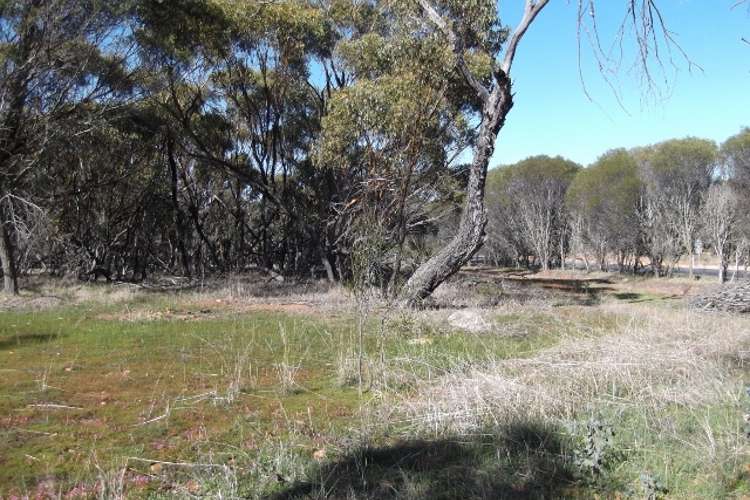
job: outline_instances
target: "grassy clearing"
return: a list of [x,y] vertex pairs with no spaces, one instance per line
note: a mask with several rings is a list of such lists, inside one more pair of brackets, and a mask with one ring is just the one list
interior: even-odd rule
[[[356,407],[355,390],[337,387],[329,381],[337,327],[334,321],[327,324],[300,316],[260,312],[250,315],[225,316],[203,319],[187,307],[171,320],[175,310],[162,296],[136,307],[164,313],[152,319],[125,321],[111,318],[117,307],[81,307],[52,310],[42,313],[5,313],[0,324],[0,354],[3,358],[0,385],[0,439],[6,444],[1,455],[0,484],[24,491],[35,488],[41,480],[52,476],[56,488],[68,488],[87,481],[98,468],[109,469],[124,457],[146,458],[151,461],[192,462],[212,443],[231,442],[238,446],[249,445],[271,433],[286,432],[287,420],[303,418],[312,424],[323,421],[326,432],[339,415],[350,415]],[[282,364],[298,366],[293,374],[279,372]],[[122,314],[134,313],[128,306]]]
[[[360,360],[354,306],[342,291],[318,291],[292,296],[254,295],[234,284],[230,290],[176,294],[131,292],[107,304],[104,287],[85,292],[91,295],[39,312],[9,311],[0,314],[0,443],[0,497],[13,494],[153,498],[204,496],[230,498],[495,498],[578,497],[627,495],[714,498],[748,494],[748,459],[743,414],[750,412],[750,399],[744,393],[747,353],[750,349],[750,320],[736,316],[693,314],[646,280],[642,293],[635,283],[624,284],[651,300],[635,300],[618,288],[595,303],[546,296],[518,299],[506,288],[492,306],[483,305],[493,290],[485,286],[472,303],[492,327],[484,333],[472,333],[449,326],[450,309],[386,314],[376,306],[368,317]],[[362,366],[363,391],[356,386]]]
[[[641,478],[656,478],[676,498],[722,498],[747,492],[748,441],[744,434],[742,417],[747,405],[744,384],[750,336],[750,322],[745,318],[700,315],[683,310],[651,306],[614,305],[602,308],[616,313],[621,319],[607,335],[569,339],[524,359],[499,360],[489,366],[474,366],[427,384],[392,406],[409,417],[410,433],[457,434],[468,435],[512,421],[539,421],[558,429],[558,433],[570,439],[568,456],[586,455],[587,438],[599,442],[589,446],[587,458],[601,460],[600,464],[586,466],[597,487],[612,492],[639,492]],[[603,427],[593,433],[587,425],[593,419]]]

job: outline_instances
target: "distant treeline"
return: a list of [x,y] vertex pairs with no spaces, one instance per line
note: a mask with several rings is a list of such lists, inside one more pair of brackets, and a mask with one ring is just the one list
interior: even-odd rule
[[560,157],[537,156],[490,172],[488,183],[489,237],[485,252],[498,263],[541,267],[562,266],[571,257],[583,259],[586,267],[608,269],[611,262],[616,262],[621,271],[648,271],[658,275],[670,274],[681,257],[688,257],[692,276],[694,256],[703,249],[712,251],[720,260],[720,279],[724,280],[730,260],[736,265],[747,264],[750,250],[750,129],[745,129],[719,146],[712,141],[695,138],[678,139],[631,150],[619,149],[607,152],[587,169]]

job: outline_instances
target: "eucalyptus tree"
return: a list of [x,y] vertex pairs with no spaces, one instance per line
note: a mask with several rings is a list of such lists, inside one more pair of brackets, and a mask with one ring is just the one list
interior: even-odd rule
[[514,216],[516,207],[510,202],[505,189],[505,166],[488,171],[486,199],[488,219],[487,230],[487,251],[491,258],[499,265],[530,266],[530,257],[535,253],[529,246],[520,226],[515,223]]
[[721,154],[723,162],[726,168],[725,174],[738,191],[742,191],[745,196],[741,196],[741,200],[744,204],[743,208],[750,211],[750,128],[745,128],[737,134],[727,139],[721,146]]
[[[320,251],[319,245],[310,243],[311,236],[325,232],[326,214],[317,217],[318,227],[311,228],[305,215],[327,210],[333,184],[312,169],[310,154],[328,100],[325,92],[315,86],[310,68],[312,58],[327,58],[333,38],[328,19],[313,2],[217,2],[202,0],[184,0],[176,10],[173,2],[141,2],[137,11],[141,28],[135,33],[141,47],[141,58],[153,76],[149,88],[154,105],[163,110],[170,126],[164,130],[171,153],[170,164],[179,193],[185,193],[186,214],[215,267],[222,270],[253,264],[289,270],[298,266],[300,252],[308,262]],[[217,232],[205,228],[213,214],[223,212],[218,224],[225,228]],[[344,77],[334,69],[327,82]],[[203,199],[202,194],[211,192],[220,196]]]
[[[395,293],[404,262],[406,246],[436,231],[436,222],[452,212],[451,195],[460,186],[459,171],[454,162],[474,137],[468,119],[467,87],[462,79],[446,76],[442,69],[450,62],[451,54],[446,52],[441,40],[433,35],[414,37],[413,20],[383,6],[372,11],[372,23],[368,31],[358,36],[341,38],[336,45],[334,58],[351,79],[351,84],[333,93],[322,127],[316,158],[319,165],[338,169],[350,181],[347,199],[340,216],[346,219],[344,226],[351,229],[368,227],[352,222],[362,216],[383,226],[376,233],[384,235],[388,241],[382,243],[387,250],[383,258],[390,269],[390,291]],[[345,230],[340,237],[352,240],[368,236]],[[374,209],[377,217],[365,215]]]
[[142,104],[121,106],[115,114],[97,120],[89,132],[48,142],[40,160],[43,170],[34,180],[36,196],[44,202],[45,209],[54,220],[57,238],[49,268],[56,273],[77,274],[82,278],[93,278],[99,275],[118,280],[140,280],[153,271],[170,271],[168,263],[175,252],[168,171],[163,166],[159,137],[156,131],[159,124]]
[[10,213],[15,205],[32,203],[28,196],[28,181],[38,166],[40,156],[49,142],[62,134],[84,133],[91,126],[84,120],[76,121],[74,130],[61,126],[63,121],[85,110],[102,109],[109,98],[128,90],[127,58],[121,50],[118,26],[128,3],[102,0],[9,0],[0,3],[0,250],[4,279],[4,292],[17,293],[14,231]]
[[640,227],[637,213],[639,196],[642,188],[636,161],[626,150],[619,149],[610,151],[601,156],[593,165],[578,172],[567,193],[567,205],[573,219],[581,221],[581,236],[584,241],[584,246],[596,256],[600,269],[606,270],[608,254],[612,253],[617,256],[619,266],[622,271],[629,257],[635,266],[639,247]]
[[[478,123],[474,141],[462,217],[455,237],[415,271],[403,288],[401,296],[404,303],[416,303],[430,295],[434,289],[463,266],[484,243],[487,220],[484,203],[484,194],[488,165],[495,148],[495,142],[513,105],[512,78],[511,71],[520,43],[535,20],[548,4],[550,0],[525,0],[523,14],[517,26],[511,30],[504,30],[498,12],[498,3],[492,0],[461,1],[457,0],[429,0],[399,1],[383,2],[398,7],[405,16],[414,20],[414,34],[420,37],[434,36],[451,55],[450,64],[446,66],[448,74],[460,76],[471,91],[471,100],[477,108],[474,123]],[[631,31],[637,44],[637,63],[644,71],[647,82],[654,82],[649,69],[662,52],[657,48],[661,43],[672,44],[674,39],[664,23],[655,0],[628,0],[623,3],[626,15],[618,33],[622,41]],[[595,33],[597,24],[593,0],[578,2],[580,23],[590,23],[578,31]],[[597,49],[602,45],[594,43],[594,52],[600,63],[605,64],[607,56]]]
[[563,263],[567,246],[567,218],[565,210],[565,197],[568,187],[580,168],[578,164],[560,157],[535,156],[524,160],[514,165],[498,169],[492,172],[494,178],[490,180],[492,192],[497,193],[490,199],[504,207],[503,213],[508,217],[507,225],[516,229],[525,247],[531,250],[537,259],[542,270],[547,270],[555,256]]
[[716,183],[709,188],[702,211],[703,218],[705,222],[704,233],[715,254],[719,259],[718,279],[722,284],[726,281],[728,261],[734,242],[736,227],[735,223],[739,213],[737,196],[733,189],[726,183]]
[[721,146],[721,155],[724,167],[723,178],[727,179],[734,190],[738,205],[738,212],[736,224],[735,266],[735,272],[741,261],[745,261],[746,266],[750,258],[748,252],[750,248],[750,128],[744,128],[737,134],[727,139]]
[[652,244],[663,249],[663,256],[675,264],[684,253],[689,256],[689,275],[693,276],[695,241],[700,221],[699,215],[704,195],[711,184],[713,174],[717,166],[718,154],[717,146],[712,141],[695,138],[686,138],[667,141],[642,150],[639,154],[641,167],[641,176],[645,188],[644,195],[645,212],[649,218],[650,223],[655,230],[651,236]]

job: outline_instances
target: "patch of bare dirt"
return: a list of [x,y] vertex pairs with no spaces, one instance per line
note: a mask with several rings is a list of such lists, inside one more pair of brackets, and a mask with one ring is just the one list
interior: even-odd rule
[[301,314],[311,315],[319,312],[319,308],[313,302],[277,302],[273,301],[263,302],[248,301],[235,298],[220,298],[216,299],[210,298],[193,300],[186,303],[186,305],[206,310],[214,309],[224,313],[275,312]]
[[670,279],[666,278],[645,280],[637,279],[631,280],[626,278],[612,284],[612,288],[618,291],[627,291],[674,297],[694,297],[712,286],[706,282],[696,281],[690,281],[686,279]]
[[168,309],[163,310],[142,309],[138,310],[130,310],[119,313],[107,313],[98,315],[97,319],[108,321],[124,321],[129,322],[170,320],[183,321],[197,321],[219,316],[219,312],[208,309],[204,309],[196,311]]
[[288,304],[252,304],[245,310],[249,311],[270,312],[277,312],[297,314],[311,315],[320,313],[321,312],[308,304],[300,303],[292,303]]

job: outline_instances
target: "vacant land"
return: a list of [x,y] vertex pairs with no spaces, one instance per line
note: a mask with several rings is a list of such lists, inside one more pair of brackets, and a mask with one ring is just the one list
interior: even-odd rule
[[750,345],[750,317],[690,311],[686,299],[699,291],[697,282],[559,273],[539,275],[494,269],[470,269],[438,292],[432,308],[411,312],[399,311],[380,300],[335,287],[229,280],[207,289],[161,290],[113,286],[40,284],[20,299],[0,304],[0,498],[113,497],[144,498],[188,497],[313,498],[508,498],[619,496],[690,498],[723,498],[750,494],[750,460],[745,420],[750,408],[745,386]]

